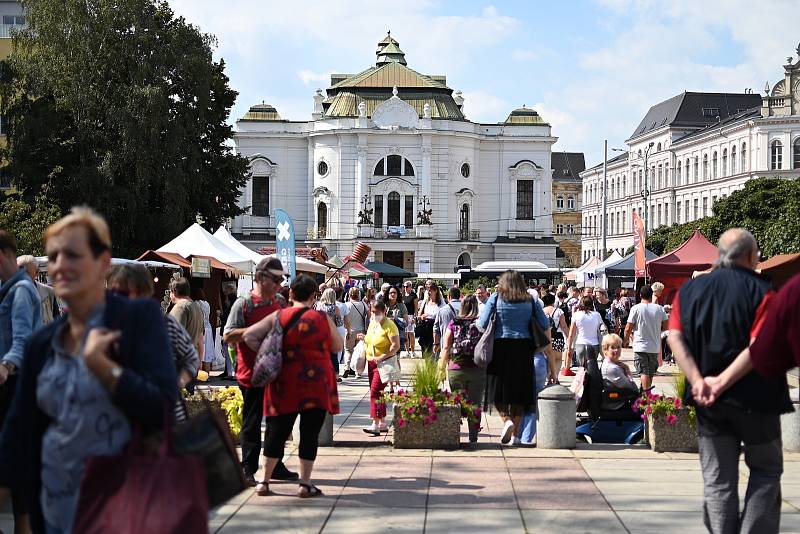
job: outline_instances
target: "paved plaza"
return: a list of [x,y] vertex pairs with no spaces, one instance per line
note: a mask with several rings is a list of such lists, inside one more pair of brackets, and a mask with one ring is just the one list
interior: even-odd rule
[[[342,412],[334,418],[335,446],[320,448],[313,479],[326,495],[315,499],[296,498],[297,483],[271,483],[272,497],[259,497],[250,489],[210,513],[210,531],[223,534],[276,532],[297,533],[360,533],[383,532],[433,533],[502,532],[560,533],[605,532],[702,534],[702,481],[697,454],[673,453],[654,453],[645,446],[599,445],[580,444],[576,450],[546,450],[533,447],[507,447],[499,445],[498,433],[502,423],[497,415],[485,416],[479,444],[476,450],[439,451],[423,450],[394,450],[391,446],[392,434],[373,438],[360,431],[370,422],[367,378],[346,380],[339,388]],[[785,454],[781,532],[800,532],[800,453]],[[665,365],[656,381],[657,387],[670,393],[673,368]],[[298,467],[295,446],[288,444],[286,464],[295,471]],[[0,531],[11,533],[11,518],[7,507],[0,517]],[[741,463],[740,493],[743,497],[748,471]],[[405,375],[413,366],[413,360],[404,360]],[[467,441],[466,427],[462,427],[462,443]],[[628,350],[622,359],[631,360]]]

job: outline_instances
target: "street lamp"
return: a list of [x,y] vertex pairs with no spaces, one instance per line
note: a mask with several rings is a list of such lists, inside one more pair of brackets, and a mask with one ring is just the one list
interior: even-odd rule
[[[604,147],[603,172],[602,197],[602,215],[601,220],[602,242],[602,247],[601,258],[605,261],[607,253],[607,173],[608,147],[608,141],[604,140]],[[624,149],[612,148],[611,151],[624,152],[628,151]]]
[[645,235],[648,235],[649,231],[649,198],[651,194],[651,191],[649,186],[648,173],[649,166],[648,165],[649,156],[655,143],[651,141],[645,150],[643,159],[644,171],[644,179],[643,188],[640,193],[644,201],[644,215]]

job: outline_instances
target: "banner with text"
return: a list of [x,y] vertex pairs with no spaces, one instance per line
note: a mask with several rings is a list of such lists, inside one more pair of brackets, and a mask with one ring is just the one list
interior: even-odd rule
[[635,277],[646,277],[646,272],[645,238],[645,232],[644,223],[636,211],[633,211],[634,245],[634,267]]
[[282,264],[284,269],[288,270],[290,282],[296,275],[295,235],[293,222],[290,216],[282,209],[275,209],[276,223],[276,253]]

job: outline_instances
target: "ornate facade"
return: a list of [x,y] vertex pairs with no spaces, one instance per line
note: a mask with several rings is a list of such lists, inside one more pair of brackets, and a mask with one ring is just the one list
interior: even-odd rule
[[283,120],[275,108],[267,104],[255,105],[237,123],[236,150],[251,160],[252,176],[242,193],[241,204],[248,212],[232,221],[232,232],[253,249],[274,243],[274,208],[283,208],[293,217],[299,246],[326,246],[330,255],[348,256],[358,240],[373,248],[374,258],[417,272],[452,272],[457,265],[473,265],[490,260],[531,259],[556,267],[557,244],[553,238],[551,145],[556,142],[549,125],[533,110],[525,107],[512,111],[503,123],[479,124],[466,119],[464,97],[447,86],[445,76],[421,74],[409,68],[397,41],[388,35],[378,46],[376,65],[356,74],[332,74],[330,88],[316,91],[311,121],[296,122]]
[[[771,86],[768,82],[763,96],[751,93],[683,93],[652,107],[627,142],[628,152],[607,161],[607,248],[624,252],[633,245],[632,211],[647,219],[648,230],[664,225],[690,222],[712,214],[714,202],[742,187],[750,179],[764,177],[795,179],[800,176],[800,45],[796,57],[787,57],[782,80]],[[582,259],[602,255],[602,189],[603,163],[582,172],[584,206],[582,213]]]

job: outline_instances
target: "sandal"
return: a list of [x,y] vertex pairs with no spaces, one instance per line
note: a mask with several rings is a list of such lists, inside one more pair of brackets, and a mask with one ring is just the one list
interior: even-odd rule
[[262,481],[264,482],[259,482],[256,486],[256,494],[259,496],[267,496],[271,494],[268,481]]
[[323,493],[319,488],[312,484],[298,483],[300,488],[298,492],[298,498],[311,498],[324,495]]

